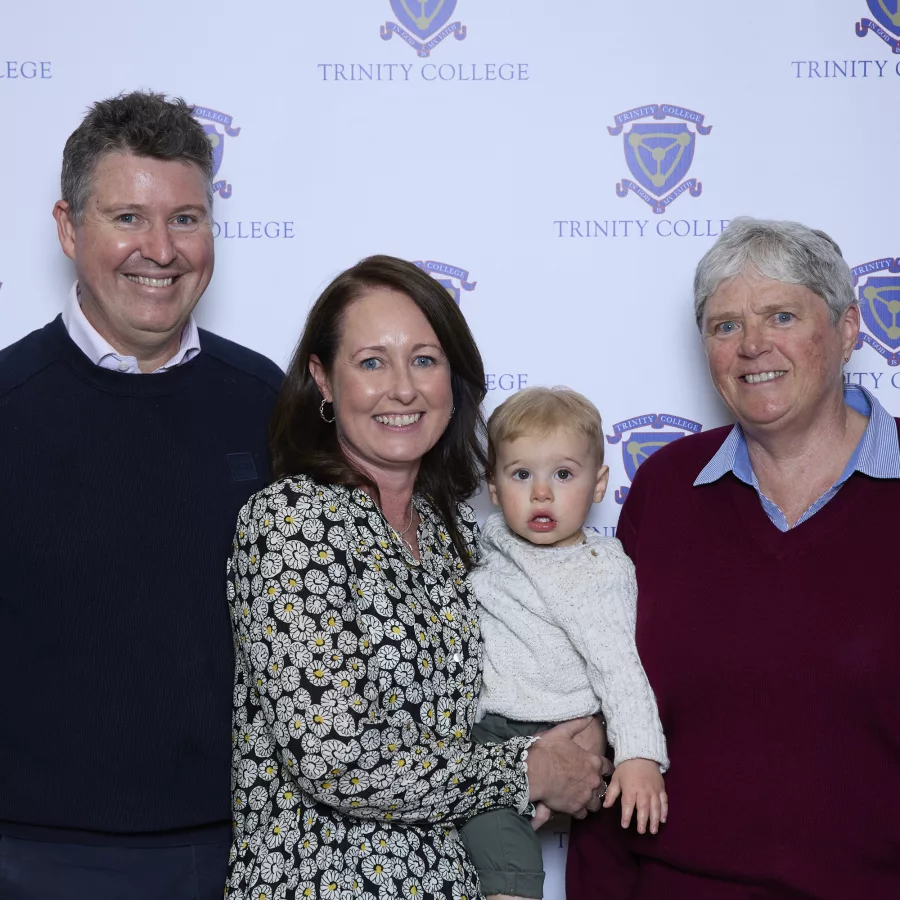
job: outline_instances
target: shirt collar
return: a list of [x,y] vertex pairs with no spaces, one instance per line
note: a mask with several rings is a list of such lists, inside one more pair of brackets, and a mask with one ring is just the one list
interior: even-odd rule
[[[62,314],[63,322],[70,337],[83,353],[96,365],[102,368],[129,373],[140,373],[136,357],[122,355],[105,340],[90,323],[81,308],[78,283],[76,282],[71,289],[67,303]],[[180,346],[176,354],[162,366],[154,370],[154,374],[166,371],[190,361],[200,352],[199,330],[192,314],[182,332]]]
[[[875,478],[900,478],[900,443],[895,419],[888,413],[871,392],[861,386],[845,384],[843,391],[844,403],[869,419],[863,435],[849,460],[837,484],[841,484],[856,471]],[[696,478],[694,487],[715,482],[729,471],[742,481],[755,487],[756,481],[750,462],[747,444],[741,427],[735,424],[725,441]]]

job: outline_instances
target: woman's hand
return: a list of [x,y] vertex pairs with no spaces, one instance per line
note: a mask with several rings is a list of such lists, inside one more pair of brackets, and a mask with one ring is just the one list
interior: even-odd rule
[[542,802],[551,809],[583,818],[587,812],[598,810],[601,804],[604,784],[601,776],[604,769],[604,760],[599,754],[586,751],[576,744],[574,738],[591,725],[592,719],[588,717],[562,723],[541,734],[540,739],[531,746],[528,753],[528,776],[531,802]]
[[615,769],[603,807],[610,808],[621,793],[622,803],[621,826],[626,829],[630,824],[633,812],[637,811],[637,831],[642,834],[646,832],[649,819],[650,833],[656,834],[660,823],[666,823],[668,811],[668,800],[658,762],[639,758],[624,761]]

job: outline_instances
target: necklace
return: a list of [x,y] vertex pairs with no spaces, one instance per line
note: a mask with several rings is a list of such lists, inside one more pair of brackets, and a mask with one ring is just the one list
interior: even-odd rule
[[410,505],[409,518],[405,529],[402,531],[393,530],[414,556],[412,545],[407,541],[405,536],[409,531],[412,526],[412,524],[414,513],[414,506],[411,498]]

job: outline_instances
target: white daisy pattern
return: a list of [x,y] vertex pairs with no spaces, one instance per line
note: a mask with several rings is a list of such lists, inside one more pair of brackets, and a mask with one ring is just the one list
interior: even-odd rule
[[[374,900],[378,898],[478,900],[478,881],[455,828],[477,812],[504,806],[527,806],[526,755],[534,737],[517,738],[503,744],[473,745],[469,740],[481,680],[482,642],[474,595],[465,568],[433,507],[418,493],[413,500],[421,521],[418,537],[421,562],[414,559],[365,491],[320,485],[305,477],[284,479],[252,497],[240,512],[227,584],[236,655],[233,730],[233,835],[226,897],[232,900]],[[477,527],[472,509],[460,503],[457,524],[468,551],[475,553]]]

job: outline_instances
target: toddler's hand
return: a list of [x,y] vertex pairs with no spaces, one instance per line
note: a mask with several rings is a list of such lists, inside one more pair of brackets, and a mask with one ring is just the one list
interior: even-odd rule
[[616,767],[609,785],[604,802],[604,808],[610,808],[621,794],[622,815],[621,822],[623,828],[627,828],[630,824],[633,812],[637,809],[637,831],[642,834],[646,833],[648,821],[650,825],[650,832],[656,834],[660,823],[666,823],[668,811],[668,801],[658,763],[645,759],[633,759],[625,761]]

